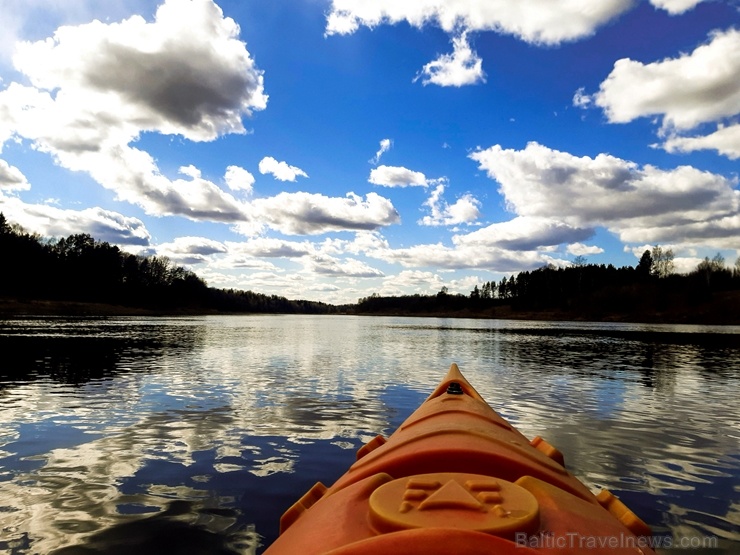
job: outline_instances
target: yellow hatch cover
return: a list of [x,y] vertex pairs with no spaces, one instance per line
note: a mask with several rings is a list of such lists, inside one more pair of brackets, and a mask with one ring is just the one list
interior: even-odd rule
[[497,536],[512,537],[517,532],[530,531],[539,528],[539,508],[537,500],[529,491],[511,482],[482,475],[459,473],[431,473],[393,480],[378,487],[370,496],[370,522],[379,533],[416,528],[454,528],[484,532]]

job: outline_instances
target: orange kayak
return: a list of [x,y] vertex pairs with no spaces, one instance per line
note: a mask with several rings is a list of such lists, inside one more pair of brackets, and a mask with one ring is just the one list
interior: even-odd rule
[[282,515],[280,535],[264,555],[365,555],[387,553],[438,555],[462,554],[479,555],[531,555],[535,553],[652,554],[649,527],[606,489],[596,495],[565,469],[562,453],[538,436],[530,441],[487,405],[454,363],[432,394],[387,440],[379,435],[357,451],[357,461],[329,488],[319,482]]

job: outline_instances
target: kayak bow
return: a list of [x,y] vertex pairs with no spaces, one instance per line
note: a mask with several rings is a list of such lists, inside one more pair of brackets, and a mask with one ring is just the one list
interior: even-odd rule
[[649,527],[612,494],[604,489],[597,496],[565,469],[563,455],[539,436],[530,441],[492,409],[465,378],[454,363],[436,389],[387,440],[379,435],[358,450],[356,462],[329,489],[319,482],[282,515],[280,535],[264,555],[368,555],[377,553],[503,555],[532,555],[536,553],[651,553]]

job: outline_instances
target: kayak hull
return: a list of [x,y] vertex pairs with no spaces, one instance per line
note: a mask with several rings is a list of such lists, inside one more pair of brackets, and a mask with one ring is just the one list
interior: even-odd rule
[[308,555],[362,555],[372,553],[493,553],[526,555],[530,553],[653,553],[649,545],[650,529],[606,489],[596,496],[564,468],[563,454],[539,437],[530,441],[493,410],[453,364],[433,393],[387,440],[380,435],[358,450],[357,461],[329,488],[319,483],[286,511],[281,520],[281,535],[265,553],[271,555],[300,553]]

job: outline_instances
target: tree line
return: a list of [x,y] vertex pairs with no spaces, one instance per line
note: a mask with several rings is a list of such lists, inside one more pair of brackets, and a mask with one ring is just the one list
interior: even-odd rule
[[75,234],[65,238],[47,240],[8,222],[0,211],[0,255],[5,262],[0,271],[0,298],[101,303],[162,311],[269,313],[338,313],[483,316],[500,317],[552,312],[557,316],[596,319],[619,317],[642,319],[651,314],[724,311],[723,321],[740,322],[740,258],[730,267],[720,254],[702,261],[688,274],[675,274],[673,251],[658,246],[645,251],[635,267],[588,264],[585,258],[579,256],[567,267],[546,266],[476,285],[468,295],[451,294],[445,286],[437,294],[384,297],[376,294],[361,299],[354,305],[338,306],[247,291],[213,288],[193,272],[175,264],[163,256],[144,256],[131,254],[87,234]]
[[46,240],[37,234],[30,234],[17,224],[10,223],[0,211],[0,255],[5,262],[0,271],[0,297],[18,299],[101,303],[161,311],[192,310],[231,312],[320,313],[336,310],[329,305],[303,300],[294,301],[275,295],[265,295],[253,292],[211,288],[193,272],[174,264],[165,256],[141,256],[128,253],[109,243],[97,240],[88,234],[75,234],[65,238]]
[[[675,274],[674,255],[672,250],[657,246],[644,252],[635,267],[588,264],[585,258],[579,256],[567,267],[544,266],[533,271],[527,271],[475,286],[469,295],[451,294],[445,286],[437,295],[411,295],[396,297],[385,297],[375,294],[359,300],[356,312],[367,314],[436,314],[455,313],[474,316],[479,315],[495,317],[500,314],[509,315],[551,312],[561,315],[592,319],[600,319],[618,316],[642,319],[660,313],[684,314],[689,321],[694,313],[717,308],[709,306],[721,298],[730,302],[723,309],[724,313],[740,307],[740,257],[731,268],[719,253],[711,259],[707,257],[689,274]],[[728,317],[740,320],[740,313]]]

